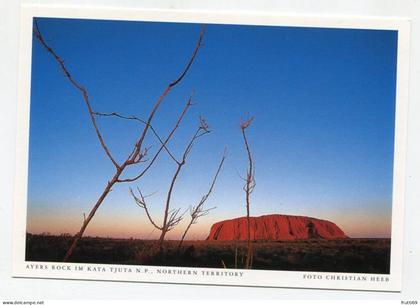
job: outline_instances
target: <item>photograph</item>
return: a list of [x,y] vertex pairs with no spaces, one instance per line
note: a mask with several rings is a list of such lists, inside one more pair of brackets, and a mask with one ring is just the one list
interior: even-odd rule
[[[395,186],[401,153],[398,146],[398,123],[397,68],[399,59],[399,28],[340,27],[281,24],[277,25],[175,20],[134,20],[33,15],[30,21],[28,84],[26,151],[23,203],[17,213],[19,220],[18,261],[27,277],[34,271],[49,277],[80,278],[92,272],[100,279],[147,281],[195,282],[194,275],[203,283],[245,285],[277,286],[276,278],[283,277],[278,286],[287,286],[284,274],[292,274],[304,282],[303,287],[336,287],[351,282],[361,289],[391,289],[399,284],[389,278],[400,269],[401,261],[392,264],[393,248],[402,238],[393,220],[403,209]],[[262,280],[263,274],[270,274],[270,280]],[[70,275],[55,272],[66,269]],[[177,281],[178,275],[190,278]],[[300,286],[292,281],[290,287]]]

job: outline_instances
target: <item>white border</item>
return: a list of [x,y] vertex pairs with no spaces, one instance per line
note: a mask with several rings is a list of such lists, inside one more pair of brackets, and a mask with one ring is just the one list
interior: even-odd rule
[[[402,257],[404,196],[405,186],[405,162],[407,134],[408,87],[409,31],[410,25],[408,20],[400,18],[372,18],[328,16],[313,16],[283,15],[264,13],[253,14],[249,13],[236,13],[177,10],[156,10],[113,8],[75,7],[70,6],[22,5],[21,24],[19,75],[18,122],[16,145],[16,162],[14,220],[13,276],[18,277],[56,278],[98,280],[180,283],[226,285],[339,289],[387,291],[400,291],[402,278]],[[135,271],[148,269],[148,273],[112,273],[109,268],[122,267],[121,265],[96,265],[65,263],[38,263],[38,265],[47,266],[47,270],[40,269],[30,270],[25,268],[36,263],[25,263],[26,212],[29,133],[29,113],[32,39],[32,19],[34,17],[50,17],[119,20],[204,23],[211,24],[236,24],[336,28],[383,29],[398,31],[397,88],[394,165],[391,248],[391,264],[390,275],[379,275],[340,273],[280,271],[246,270],[235,270],[243,273],[243,277],[212,277],[199,274],[203,271],[228,271],[223,269],[141,266],[124,266]],[[197,271],[199,276],[157,274],[158,269],[167,271],[172,270]],[[332,275],[353,276],[366,276],[369,281],[339,280],[328,280]],[[73,269],[77,266],[84,266],[84,272],[52,270],[54,266],[68,267]],[[86,271],[88,267],[103,267],[105,271]],[[371,281],[370,278],[379,276],[383,281]],[[309,275],[316,277],[316,279],[304,279]]]

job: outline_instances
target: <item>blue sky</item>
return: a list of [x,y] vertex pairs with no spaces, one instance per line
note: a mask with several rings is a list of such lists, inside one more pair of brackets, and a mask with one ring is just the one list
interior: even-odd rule
[[[255,115],[255,121],[248,131],[250,144],[255,160],[257,186],[252,196],[251,215],[260,215],[274,213],[311,216],[335,221],[349,236],[390,236],[397,38],[396,31],[219,25],[208,25],[203,45],[193,66],[184,80],[170,94],[155,118],[154,127],[163,135],[168,132],[192,91],[196,104],[191,110],[169,146],[178,156],[193,132],[200,114],[205,116],[213,131],[197,143],[175,189],[173,207],[185,209],[196,203],[206,191],[224,148],[228,149],[229,155],[208,205],[218,207],[191,229],[190,238],[204,238],[213,222],[245,215],[243,184],[240,176],[246,173],[246,157],[239,127],[240,119]],[[33,43],[28,198],[28,232],[69,232],[74,233],[113,173],[113,167],[103,152],[92,127],[82,97],[69,83],[51,56],[34,39]],[[38,22],[44,38],[65,61],[74,78],[87,87],[95,111],[114,112],[146,118],[153,104],[169,82],[176,78],[190,57],[200,30],[200,25],[192,24],[56,19],[41,18]],[[139,186],[145,193],[157,192],[150,200],[151,214],[160,221],[166,193],[175,166],[166,155],[162,156],[144,179],[135,183],[117,185],[98,211],[87,232],[91,235],[153,237],[157,234],[130,197],[127,188]],[[121,162],[128,153],[141,129],[138,124],[109,118],[99,118],[98,122],[113,155]],[[189,217],[168,237],[176,239]],[[148,141],[155,150],[158,144],[149,136]]]

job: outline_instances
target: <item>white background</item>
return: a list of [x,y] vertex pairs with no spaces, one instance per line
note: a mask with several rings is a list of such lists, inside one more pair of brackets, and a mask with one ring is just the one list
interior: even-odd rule
[[417,204],[417,188],[420,171],[420,136],[415,133],[420,127],[420,106],[417,101],[420,97],[420,1],[412,0],[381,1],[365,0],[340,1],[336,0],[278,1],[258,0],[224,1],[204,0],[197,1],[179,0],[150,1],[142,0],[92,0],[32,1],[32,3],[49,4],[77,4],[84,5],[171,9],[221,10],[225,11],[272,12],[312,15],[321,14],[325,15],[407,17],[412,19],[410,71],[410,93],[407,168],[405,226],[403,278],[403,293],[396,293],[291,289],[223,287],[106,282],[51,280],[19,279],[11,279],[12,253],[12,236],[13,184],[15,152],[16,113],[19,27],[19,1],[0,0],[0,190],[0,299],[20,300],[37,299],[100,298],[114,299],[129,298],[240,298],[309,299],[376,299],[418,300],[420,296],[420,240],[420,202]]

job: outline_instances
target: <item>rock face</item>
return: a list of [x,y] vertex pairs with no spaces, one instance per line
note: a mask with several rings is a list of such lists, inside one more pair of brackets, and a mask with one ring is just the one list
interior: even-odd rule
[[[335,224],[329,221],[303,216],[294,216],[274,214],[255,217],[250,217],[250,232],[251,240],[277,241],[315,239],[328,239],[330,240],[347,238],[344,232]],[[247,217],[241,217],[214,223],[206,240],[247,240]]]

